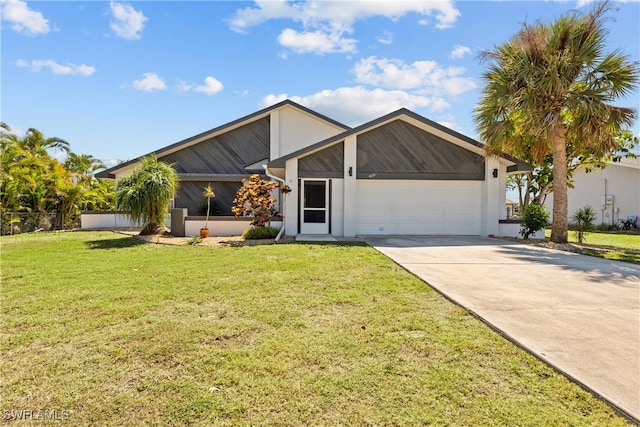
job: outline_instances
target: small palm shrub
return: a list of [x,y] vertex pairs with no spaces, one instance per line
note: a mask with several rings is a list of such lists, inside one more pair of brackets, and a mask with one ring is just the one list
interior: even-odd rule
[[524,210],[522,218],[522,222],[520,232],[524,239],[528,239],[529,236],[542,229],[548,224],[549,217],[549,213],[545,210],[544,206],[531,203]]
[[264,227],[250,227],[244,231],[242,237],[245,239],[272,239],[276,237],[280,230],[279,228],[266,226]]
[[572,217],[572,219],[575,223],[576,231],[577,235],[578,243],[582,244],[585,239],[586,241],[586,234],[594,229],[594,223],[596,216],[591,206],[586,206],[577,210]]
[[192,236],[191,238],[187,239],[187,244],[193,246],[200,244],[203,240],[200,236]]

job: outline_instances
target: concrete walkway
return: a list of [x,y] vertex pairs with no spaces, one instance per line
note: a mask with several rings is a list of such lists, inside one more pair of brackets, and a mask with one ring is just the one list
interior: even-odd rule
[[640,420],[640,266],[500,240],[477,237],[422,237],[366,237],[365,241],[454,301],[477,315],[534,354],[605,399],[636,421]]

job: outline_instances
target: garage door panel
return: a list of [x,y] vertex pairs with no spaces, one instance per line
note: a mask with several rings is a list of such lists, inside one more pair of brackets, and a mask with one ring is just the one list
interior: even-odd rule
[[357,234],[446,234],[475,235],[480,233],[480,220],[482,183],[478,181],[424,181],[378,180],[358,180],[357,185]]

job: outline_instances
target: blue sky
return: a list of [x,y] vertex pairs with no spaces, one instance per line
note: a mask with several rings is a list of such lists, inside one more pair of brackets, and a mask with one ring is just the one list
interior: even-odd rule
[[[233,120],[288,97],[308,107],[353,127],[403,106],[471,137],[477,137],[472,112],[480,97],[484,67],[477,54],[507,40],[520,29],[522,23],[547,22],[571,10],[588,11],[590,1],[324,1],[288,2],[275,0],[254,2],[226,1],[131,1],[40,1],[0,0],[2,10],[1,49],[1,119],[19,133],[33,126],[47,135],[66,139],[74,152],[91,154],[110,165],[142,155]],[[613,49],[619,49],[636,61],[640,61],[640,2],[619,2],[610,14],[608,41]],[[640,97],[637,93],[617,103],[638,108]],[[640,136],[640,125],[636,122],[633,133]]]

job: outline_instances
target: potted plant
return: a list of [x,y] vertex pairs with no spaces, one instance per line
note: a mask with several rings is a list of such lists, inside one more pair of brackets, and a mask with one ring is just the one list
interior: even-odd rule
[[207,200],[207,210],[205,222],[205,227],[200,229],[200,237],[204,239],[208,237],[209,233],[208,224],[209,215],[210,211],[210,204],[211,198],[215,197],[211,184],[208,184],[208,186],[204,188],[203,195]]

